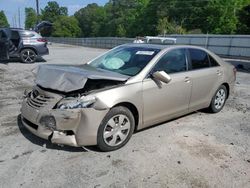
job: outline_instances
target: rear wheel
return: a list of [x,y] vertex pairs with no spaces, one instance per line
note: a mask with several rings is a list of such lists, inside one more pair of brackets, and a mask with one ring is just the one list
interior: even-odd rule
[[21,51],[20,56],[21,59],[23,63],[34,63],[36,61],[37,57],[37,56],[34,50],[30,49],[25,49]]
[[97,140],[97,144],[101,151],[112,151],[118,149],[122,147],[128,142],[132,135],[134,130],[135,124],[134,116],[128,108],[122,106],[118,106],[111,109],[104,118],[98,130]]
[[215,94],[212,99],[209,109],[212,113],[216,113],[222,110],[222,108],[223,108],[226,101],[228,92],[225,86],[223,85],[221,85],[215,93]]

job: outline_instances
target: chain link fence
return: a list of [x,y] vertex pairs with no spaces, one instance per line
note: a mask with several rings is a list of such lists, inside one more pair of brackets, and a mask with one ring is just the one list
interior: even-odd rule
[[126,38],[110,37],[106,37],[88,38],[70,38],[54,37],[50,37],[49,36],[48,41],[58,43],[74,45],[89,47],[98,48],[108,48],[106,49],[112,48],[116,46],[128,43],[131,43],[135,40],[132,38]]
[[[202,46],[214,52],[219,55],[224,56],[229,56],[245,58],[250,58],[250,35],[169,35],[166,37],[172,37],[177,39],[177,44]],[[127,43],[131,43],[136,39],[132,38],[128,38],[108,37],[86,38],[68,38],[50,37],[47,39],[51,42],[66,44],[83,46],[87,47],[102,48],[112,48],[119,45]]]

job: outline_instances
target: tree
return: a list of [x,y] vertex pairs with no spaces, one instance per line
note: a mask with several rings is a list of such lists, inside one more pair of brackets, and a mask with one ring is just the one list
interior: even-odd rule
[[107,27],[109,28],[108,35],[111,36],[119,36],[121,31],[126,34],[127,37],[133,37],[140,33],[141,33],[141,23],[139,19],[142,13],[149,1],[150,0],[110,0],[105,6],[105,7],[107,14]]
[[0,27],[9,27],[9,24],[5,14],[4,11],[0,11]]
[[[166,0],[162,1],[156,0],[109,0],[104,6],[100,6],[95,3],[90,4],[76,12],[74,16],[78,21],[81,32],[80,36],[84,37],[113,36],[130,37],[141,36],[176,33],[180,34],[187,33],[201,33],[222,34],[249,33],[249,12],[250,0],[204,0],[200,1],[196,0]],[[67,32],[71,30],[70,25],[64,27],[61,20],[68,21],[66,7],[60,7],[56,1],[51,1],[42,11],[42,19],[54,23],[54,30],[51,34],[58,36],[71,35]],[[50,35],[50,32],[45,35]],[[62,18],[61,16],[67,16]]]
[[238,28],[237,33],[242,34],[250,34],[250,4],[246,6],[241,9],[238,13],[238,18],[240,21],[237,28]]
[[79,36],[81,31],[78,25],[78,23],[77,19],[73,16],[60,16],[54,23],[54,29],[52,35],[52,36],[57,37],[77,37]]
[[66,16],[68,15],[68,11],[67,7],[60,7],[58,3],[55,1],[50,1],[50,3],[49,1],[47,5],[41,12],[42,21],[43,20],[49,21],[53,23],[55,21],[56,21],[59,16]]
[[124,26],[120,24],[119,24],[117,28],[117,31],[116,32],[118,37],[126,37],[126,30]]
[[90,4],[76,12],[74,15],[78,21],[81,29],[81,35],[84,37],[105,36],[105,34],[106,14],[104,7],[99,6],[95,3],[92,4]]
[[157,13],[157,9],[158,11],[161,3],[162,2],[158,1],[150,0],[146,6],[141,14],[142,15],[139,15],[137,22],[138,28],[140,28],[140,30],[138,33],[138,35],[144,36],[149,35],[156,35],[157,33],[157,26],[158,18],[159,20]]
[[[54,24],[54,22],[58,22],[57,23],[56,25],[53,25],[53,29],[43,29],[40,31],[43,37],[44,36],[49,36],[54,35],[53,32],[56,31],[58,32],[60,29],[64,29],[66,28],[62,28],[62,24],[60,24],[61,19],[62,20],[65,20],[65,16],[66,18],[68,14],[68,11],[66,7],[60,7],[58,3],[55,1],[50,1],[52,2],[48,2],[47,6],[42,10],[41,11],[41,17],[43,21],[48,21]],[[69,28],[65,30],[71,30],[71,28]],[[62,19],[61,16],[64,16]],[[63,35],[62,33],[64,32],[61,32],[62,36]],[[70,27],[69,25],[66,26]],[[60,28],[57,28],[58,27]]]
[[221,0],[218,0],[214,1],[210,1],[205,9],[206,14],[207,12],[206,24],[203,24],[201,30],[206,33],[221,34],[231,34],[235,33],[236,29],[237,19],[235,13],[237,5],[237,1],[235,0],[226,0],[228,1]]
[[32,8],[25,8],[25,28],[27,29],[34,28],[35,24],[36,26],[37,18],[36,11]]
[[169,22],[168,18],[164,17],[165,18],[159,19],[157,27],[158,34],[162,35],[169,34],[184,34],[186,32],[185,29],[184,29],[180,26],[174,23]]

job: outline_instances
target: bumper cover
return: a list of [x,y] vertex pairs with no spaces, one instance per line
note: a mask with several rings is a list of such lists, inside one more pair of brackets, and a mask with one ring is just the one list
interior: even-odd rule
[[[36,125],[32,123],[27,120],[22,116],[21,115],[22,124],[31,132],[35,135],[39,137],[44,139],[49,140],[53,143],[67,145],[77,147],[78,145],[76,141],[75,135],[68,135],[65,133],[61,131],[51,130],[47,128],[42,126],[33,126]],[[36,127],[38,128],[36,129],[35,127]]]
[[[31,132],[39,137],[44,139],[49,140],[53,143],[78,147],[78,146],[82,146],[97,145],[97,134],[99,126],[102,120],[108,111],[108,109],[104,110],[96,110],[92,108],[75,109],[71,110],[49,109],[41,109],[37,110],[28,105],[26,98],[23,102],[21,110],[21,119],[24,126]],[[41,119],[46,116],[55,118],[56,126],[52,128],[41,123]]]

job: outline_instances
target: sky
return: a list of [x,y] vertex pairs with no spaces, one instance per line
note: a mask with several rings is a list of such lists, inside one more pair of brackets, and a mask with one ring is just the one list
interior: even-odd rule
[[[11,27],[19,27],[18,10],[19,8],[20,10],[20,21],[21,27],[24,27],[25,15],[24,11],[26,6],[27,7],[31,7],[35,9],[36,7],[36,0],[0,0],[0,10],[4,11],[9,23]],[[91,3],[96,3],[99,5],[104,5],[109,0],[54,0],[52,1],[57,1],[60,6],[67,6],[69,15],[73,15],[77,10],[86,6]],[[39,0],[39,4],[41,9],[45,7],[48,4],[46,3],[53,0]]]

